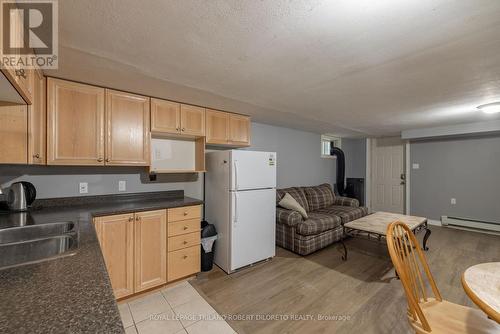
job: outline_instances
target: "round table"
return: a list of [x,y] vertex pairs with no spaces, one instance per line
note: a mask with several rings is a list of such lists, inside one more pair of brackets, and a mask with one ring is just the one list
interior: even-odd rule
[[484,263],[472,266],[465,271],[462,276],[462,284],[466,293],[476,305],[488,315],[488,317],[500,323],[500,262],[494,262],[490,263]]

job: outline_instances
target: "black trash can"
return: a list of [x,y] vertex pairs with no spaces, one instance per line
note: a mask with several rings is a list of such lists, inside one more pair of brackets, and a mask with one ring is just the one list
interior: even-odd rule
[[212,270],[213,266],[214,251],[215,243],[217,238],[217,234],[215,226],[204,221],[202,222],[201,239],[201,271],[204,272]]

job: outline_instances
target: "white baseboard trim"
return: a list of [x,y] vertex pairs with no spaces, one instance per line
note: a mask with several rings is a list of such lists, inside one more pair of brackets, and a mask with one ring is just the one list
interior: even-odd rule
[[441,221],[437,220],[428,219],[427,221],[428,225],[438,226],[442,226]]

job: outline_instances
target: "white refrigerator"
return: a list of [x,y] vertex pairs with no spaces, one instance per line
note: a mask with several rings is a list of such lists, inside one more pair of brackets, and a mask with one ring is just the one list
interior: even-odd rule
[[207,221],[215,225],[218,233],[218,237],[215,246],[214,262],[227,273],[231,273],[238,269],[275,256],[276,177],[276,152],[261,152],[241,150],[213,151],[206,154],[205,197],[205,216]]

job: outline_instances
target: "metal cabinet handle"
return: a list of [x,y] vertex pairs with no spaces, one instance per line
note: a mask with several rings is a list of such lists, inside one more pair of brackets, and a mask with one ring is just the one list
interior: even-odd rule
[[134,220],[134,218],[133,217],[129,217],[128,221],[130,222]]
[[176,129],[176,131],[180,131],[181,130],[178,126]]
[[182,128],[181,131],[184,132],[185,130],[185,128]]
[[138,216],[136,216],[135,220],[138,221],[140,221],[142,219]]
[[189,228],[186,226],[185,225],[183,229],[186,230]]
[[33,157],[33,158],[40,159],[40,154],[36,153],[38,154],[34,154]]
[[98,162],[102,162],[103,160],[103,158],[98,158],[97,160]]
[[187,241],[183,241],[183,243],[184,245],[188,243]]
[[189,257],[186,255],[184,255],[183,258],[186,259]]
[[185,215],[183,216],[187,216],[188,214],[188,212],[186,210],[183,214]]
[[110,159],[108,158],[107,157],[105,161],[107,162],[110,162]]

